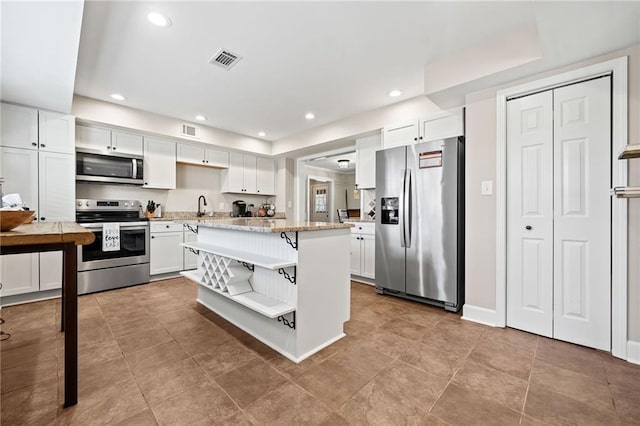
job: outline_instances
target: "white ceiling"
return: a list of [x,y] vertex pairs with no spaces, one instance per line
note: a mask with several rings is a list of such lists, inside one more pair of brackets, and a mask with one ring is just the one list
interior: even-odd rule
[[[128,97],[124,105],[191,121],[197,113],[210,118],[205,124],[256,137],[259,131],[267,131],[267,140],[275,140],[339,119],[424,94],[424,67],[512,33],[526,26],[536,25],[543,50],[543,59],[430,95],[443,105],[460,100],[460,94],[535,72],[553,68],[637,43],[639,38],[638,2],[306,2],[206,2],[86,1],[84,11],[74,92],[81,95],[113,102],[108,96],[116,91]],[[24,73],[16,90],[29,91],[29,82],[43,77],[53,85],[63,78],[52,72],[63,67],[59,63],[64,58],[67,67],[75,64],[72,58],[41,56],[41,49],[18,38],[8,39],[14,50],[31,59],[13,68]],[[222,46],[245,57],[230,72],[209,64],[208,60]],[[146,14],[153,10],[161,11],[171,18],[173,25],[169,28],[154,27],[146,19]],[[66,31],[66,21],[52,20],[57,28],[37,32],[50,35],[52,41]],[[400,98],[387,97],[388,90],[400,88],[405,92]],[[40,3],[45,16],[57,16],[44,7],[55,3]],[[317,118],[311,121],[304,120],[304,114],[312,110]],[[70,97],[47,92],[48,99]],[[3,96],[8,91],[3,75]],[[3,51],[7,40],[3,29]],[[3,74],[7,65],[3,52]]]
[[[356,152],[348,152],[340,154],[323,157],[318,157],[314,159],[308,160],[306,164],[309,166],[330,170],[342,173],[355,173],[356,157]],[[338,165],[338,161],[343,159],[349,160],[349,167],[345,169],[340,168]]]

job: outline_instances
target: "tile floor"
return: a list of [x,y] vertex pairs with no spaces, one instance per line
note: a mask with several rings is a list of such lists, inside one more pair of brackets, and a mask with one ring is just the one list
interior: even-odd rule
[[372,287],[352,282],[352,320],[345,325],[347,337],[297,365],[195,303],[195,286],[181,278],[79,298],[79,405],[62,410],[62,336],[57,332],[60,306],[58,299],[2,309],[3,329],[13,335],[1,345],[1,425],[26,424],[80,424],[165,425],[219,424],[238,425],[263,424],[301,425],[314,424],[334,425],[351,424],[491,424],[640,424],[640,367],[615,359],[603,353],[509,329],[495,329],[463,321],[458,316],[439,309],[376,294]]

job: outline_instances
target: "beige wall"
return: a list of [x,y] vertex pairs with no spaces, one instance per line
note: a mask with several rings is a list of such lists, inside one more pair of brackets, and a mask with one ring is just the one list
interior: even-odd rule
[[[629,143],[640,143],[640,46],[634,46],[629,48],[583,62],[497,87],[467,95],[466,100],[466,201],[467,205],[466,224],[466,303],[472,305],[489,309],[495,309],[496,257],[496,196],[479,196],[481,180],[496,180],[496,106],[495,97],[498,90],[536,80],[563,72],[627,55],[629,56]],[[634,199],[629,202],[628,257],[629,303],[629,340],[640,341],[640,260],[640,199]],[[629,162],[630,185],[640,185],[640,159]]]

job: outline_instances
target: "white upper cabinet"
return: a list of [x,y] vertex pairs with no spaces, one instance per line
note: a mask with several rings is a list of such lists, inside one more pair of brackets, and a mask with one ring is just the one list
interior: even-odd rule
[[401,124],[383,127],[383,148],[387,149],[398,146],[408,145],[416,142],[419,135],[419,120],[412,120],[414,121],[406,122]]
[[382,148],[380,135],[374,135],[369,137],[358,139],[356,141],[356,178],[355,182],[358,189],[368,189],[375,188],[376,182],[376,152]]
[[124,132],[111,131],[111,149],[114,153],[143,156],[143,136]]
[[70,115],[14,105],[2,103],[1,146],[28,149],[37,149],[48,152],[73,153],[75,142],[75,118]]
[[176,189],[176,144],[175,142],[149,137],[144,137],[144,188],[169,189]]
[[177,162],[211,167],[220,168],[229,168],[229,153],[210,148],[206,148],[204,145],[200,145],[184,143],[177,143]]
[[39,110],[39,149],[42,151],[73,154],[75,151],[75,117],[70,115],[47,111]]
[[37,149],[38,145],[38,113],[37,109],[7,104],[1,104],[2,115],[1,132],[2,139],[0,142],[1,146],[9,147],[33,149]]
[[274,195],[275,191],[275,164],[274,160],[243,154],[233,152],[229,154],[229,166],[228,170],[223,170],[222,177],[222,192],[255,194],[262,195]]
[[31,210],[36,211],[36,216],[38,209],[38,152],[34,150],[29,150],[14,148],[6,148],[4,147],[0,149],[2,165],[2,171],[5,181],[3,185],[3,190],[5,194],[12,193],[19,193],[24,203]]
[[415,143],[442,139],[464,135],[464,110],[460,108],[425,118],[383,128],[383,149],[406,145],[410,145]]
[[75,159],[74,155],[44,152],[39,152],[39,211],[38,216],[40,221],[75,221]]
[[86,126],[82,125],[76,125],[76,147],[79,148],[103,151],[111,151],[111,131],[103,128]]
[[267,195],[275,195],[275,161],[272,159],[257,157],[257,168],[256,189],[257,193]]

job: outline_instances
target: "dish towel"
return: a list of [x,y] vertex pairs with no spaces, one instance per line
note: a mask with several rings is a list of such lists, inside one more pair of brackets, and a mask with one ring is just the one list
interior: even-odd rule
[[104,223],[103,228],[102,251],[120,251],[120,225],[117,223]]

